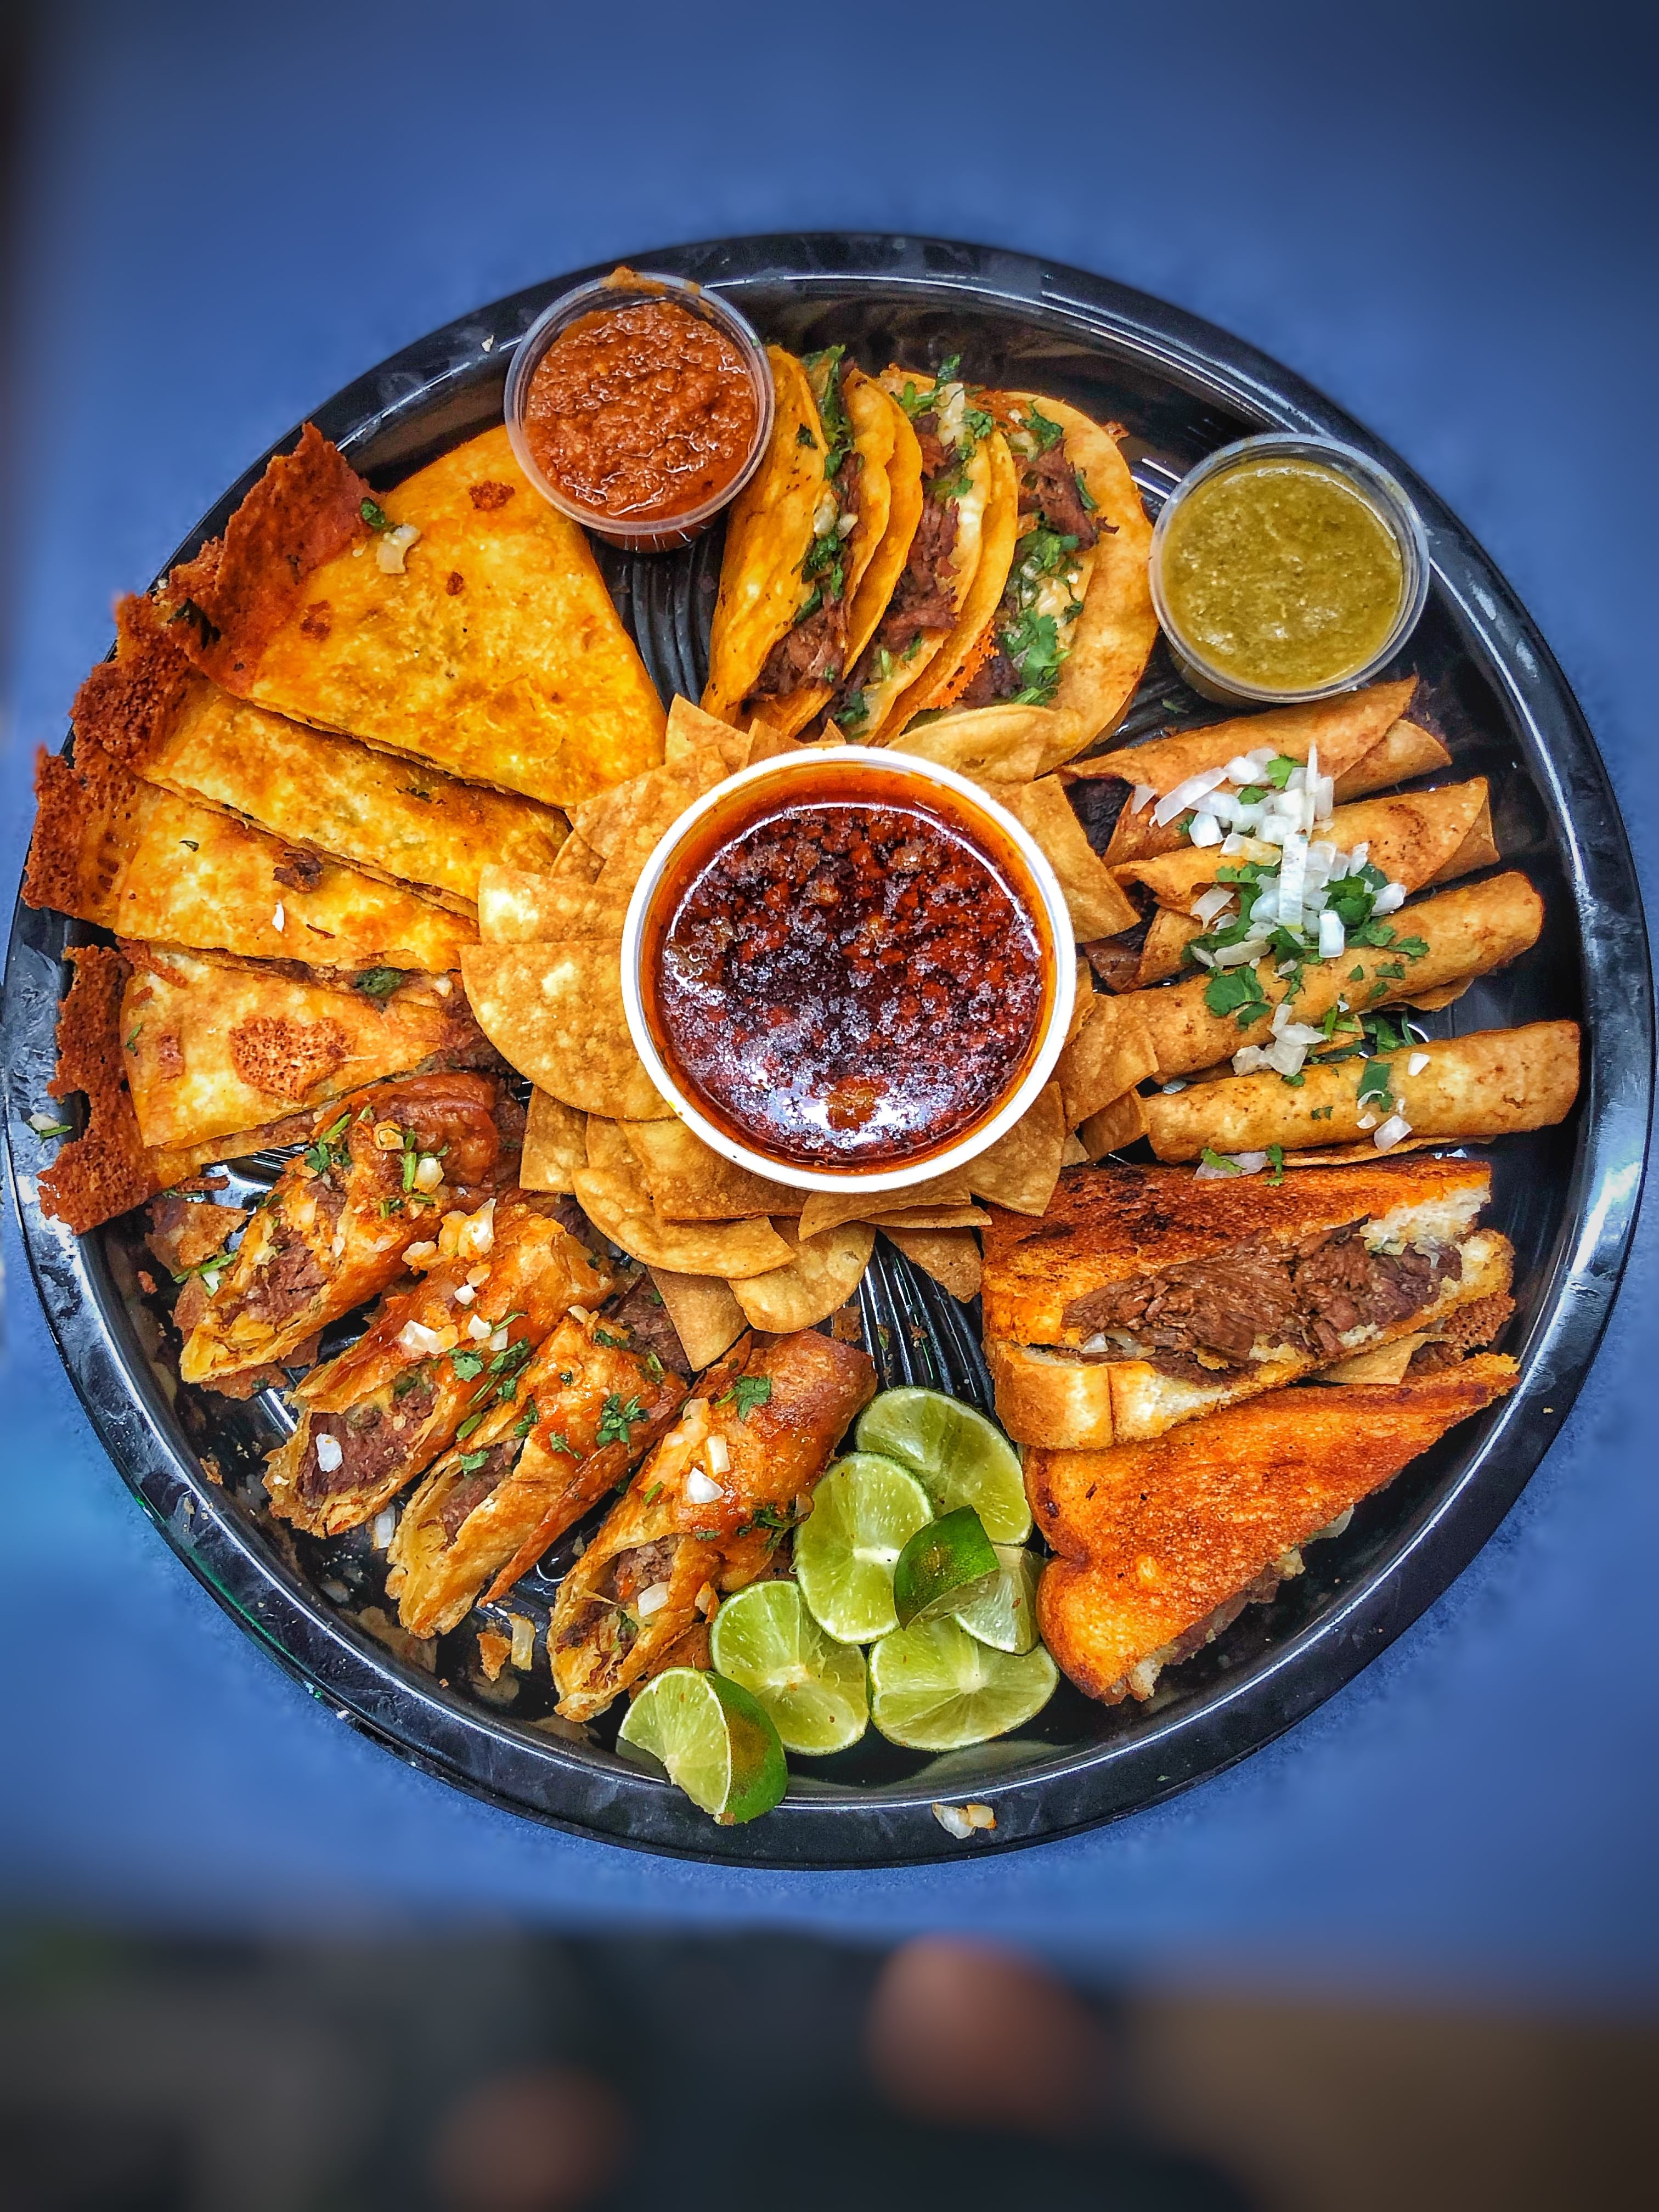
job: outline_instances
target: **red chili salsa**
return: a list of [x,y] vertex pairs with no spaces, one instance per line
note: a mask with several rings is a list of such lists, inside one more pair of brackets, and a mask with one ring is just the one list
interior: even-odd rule
[[1018,861],[989,850],[981,833],[934,797],[888,796],[893,780],[836,763],[787,799],[762,786],[747,816],[709,818],[708,840],[690,839],[658,898],[656,937],[645,948],[659,1046],[685,1090],[719,1125],[769,1158],[805,1166],[878,1167],[941,1149],[983,1121],[1018,1084],[1036,1046],[1049,995],[1040,940]]
[[523,414],[523,431],[538,466],[572,501],[603,516],[634,520],[672,518],[687,514],[718,495],[742,470],[755,435],[760,410],[750,372],[735,343],[718,327],[671,301],[648,301],[582,315],[556,337],[531,377]]

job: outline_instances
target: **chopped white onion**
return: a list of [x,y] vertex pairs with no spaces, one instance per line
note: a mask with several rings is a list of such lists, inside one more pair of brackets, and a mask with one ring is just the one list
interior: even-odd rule
[[1390,1116],[1376,1129],[1373,1139],[1376,1148],[1380,1151],[1388,1150],[1397,1145],[1411,1133],[1411,1125],[1402,1115],[1396,1113]]
[[1407,1077],[1419,1076],[1430,1065],[1430,1055],[1424,1052],[1417,1052],[1409,1056],[1407,1065]]
[[1153,811],[1153,821],[1159,826],[1166,826],[1227,781],[1227,770],[1222,767],[1211,770],[1202,771],[1184,780],[1158,802]]
[[730,1468],[730,1454],[728,1443],[725,1437],[714,1432],[708,1437],[708,1452],[711,1470],[717,1475],[728,1472]]
[[499,1352],[507,1349],[510,1340],[507,1327],[504,1325],[495,1329],[489,1337],[489,1348],[493,1352]]
[[405,522],[380,533],[376,546],[376,556],[379,567],[386,574],[401,574],[405,572],[404,556],[421,535],[419,528]]
[[1219,915],[1232,903],[1234,893],[1231,886],[1216,884],[1193,902],[1191,910],[1193,916],[1200,921],[1207,930]]
[[931,1808],[933,1816],[945,1831],[957,1840],[968,1840],[974,1832],[975,1824],[963,1808],[935,1802]]
[[1265,937],[1252,936],[1231,945],[1221,948],[1214,954],[1212,964],[1222,969],[1237,967],[1254,962],[1265,951],[1267,942]]
[[701,1505],[711,1504],[726,1495],[723,1486],[701,1468],[694,1468],[688,1476],[685,1486],[685,1495],[690,1502]]
[[1163,1095],[1175,1095],[1182,1091],[1190,1085],[1185,1079],[1176,1079],[1163,1084],[1160,1087]]
[[1215,957],[1208,950],[1192,943],[1187,949],[1193,958],[1203,966],[1213,968],[1216,964]]
[[1220,844],[1224,834],[1214,813],[1206,811],[1198,811],[1194,815],[1189,830],[1190,842],[1196,848],[1206,848]]
[[1316,779],[1313,787],[1315,820],[1328,820],[1334,811],[1334,778],[1329,775],[1321,775]]
[[1236,786],[1249,786],[1255,781],[1257,772],[1253,760],[1249,756],[1239,755],[1227,762],[1225,772],[1228,780]]
[[963,1809],[972,1827],[977,1830],[994,1830],[997,1824],[994,1810],[988,1804],[978,1802],[969,1802]]
[[640,1592],[635,1601],[635,1609],[641,1620],[650,1619],[669,1601],[670,1586],[666,1582],[657,1582]]
[[[440,1249],[435,1241],[422,1240],[404,1247],[403,1256],[405,1266],[419,1268],[437,1259]],[[338,1240],[336,1257],[343,1248],[343,1237]],[[459,1300],[463,1293],[459,1289],[454,1294]],[[469,1299],[471,1294],[469,1291],[466,1295]]]
[[463,1305],[471,1305],[477,1295],[475,1289],[469,1284],[464,1283],[453,1292],[455,1302]]
[[1357,1127],[1363,1131],[1370,1131],[1377,1126],[1377,1116],[1373,1113],[1367,1112],[1358,1117]]
[[483,1342],[490,1337],[494,1325],[491,1322],[478,1315],[472,1315],[467,1322],[467,1334],[475,1342]]
[[1369,841],[1361,841],[1355,844],[1347,857],[1347,873],[1356,873],[1367,863],[1369,857]]
[[1250,840],[1235,831],[1228,834],[1223,840],[1221,849],[1224,857],[1235,857],[1246,850]]
[[1318,949],[1321,960],[1332,960],[1341,957],[1346,950],[1346,930],[1340,915],[1328,908],[1320,913]]
[[1134,786],[1131,797],[1129,810],[1132,814],[1139,815],[1157,798],[1156,787],[1142,784]]
[[516,1671],[528,1671],[533,1662],[537,1624],[532,1617],[510,1612],[507,1617],[512,1625],[509,1662]]
[[1244,1076],[1265,1071],[1269,1067],[1269,1056],[1266,1048],[1250,1045],[1243,1047],[1233,1055],[1231,1065],[1235,1075]]
[[441,1162],[434,1155],[423,1155],[418,1160],[413,1177],[415,1188],[422,1192],[429,1193],[434,1190],[442,1183],[444,1177]]
[[279,901],[275,907],[272,916],[272,926],[279,933],[285,929],[285,908],[283,903]]
[[1234,1174],[1248,1176],[1260,1172],[1268,1164],[1266,1152],[1245,1152],[1231,1156],[1231,1164],[1214,1167],[1202,1164],[1195,1172],[1195,1179],[1212,1179]]
[[1395,882],[1390,882],[1376,893],[1374,903],[1374,912],[1379,915],[1395,913],[1404,904],[1407,896],[1405,886]]
[[452,1349],[459,1340],[459,1331],[453,1326],[434,1329],[412,1319],[404,1325],[397,1340],[398,1346],[409,1357],[418,1358],[435,1356]]
[[372,1525],[370,1542],[376,1551],[385,1551],[392,1540],[397,1523],[397,1515],[394,1508],[387,1505],[376,1516]]
[[332,1473],[337,1470],[343,1463],[343,1451],[339,1442],[333,1435],[325,1432],[315,1438],[315,1456],[318,1466],[325,1473]]
[[480,1259],[493,1249],[494,1235],[493,1218],[496,1201],[493,1198],[462,1224],[457,1237],[458,1256],[465,1259]]

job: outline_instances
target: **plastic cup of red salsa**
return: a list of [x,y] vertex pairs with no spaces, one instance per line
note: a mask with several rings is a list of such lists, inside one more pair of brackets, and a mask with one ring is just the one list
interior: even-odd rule
[[[1075,984],[1073,928],[1064,895],[1048,860],[1020,823],[953,769],[893,750],[847,745],[805,750],[746,769],[706,794],[664,835],[645,866],[627,909],[620,951],[624,1012],[636,1050],[664,1100],[708,1146],[750,1172],[798,1188],[834,1192],[896,1190],[953,1171],[992,1146],[1028,1111],[1049,1080],[1072,1024]],[[895,810],[947,830],[957,849],[988,871],[982,905],[1002,916],[1003,936],[970,922],[943,943],[961,969],[962,1005],[996,1006],[1002,986],[984,988],[991,963],[1018,937],[1018,983],[1030,1012],[1005,1064],[971,1051],[995,1035],[994,1024],[973,1032],[954,1006],[913,1024],[915,1079],[924,1100],[949,1099],[953,1064],[996,1089],[938,1120],[885,1158],[815,1158],[728,1103],[760,1048],[744,1058],[742,1037],[759,1038],[774,1007],[762,996],[775,977],[793,1092],[787,1110],[817,1107],[838,1084],[815,1093],[811,1028],[792,971],[813,957],[814,927],[803,902],[823,897],[830,876],[811,858],[821,848],[799,832],[804,818],[838,809],[844,823],[860,806],[886,817]],[[745,887],[728,909],[732,963],[761,961],[763,982],[726,992],[735,965],[704,965],[710,939],[680,934],[687,914],[719,923],[722,886],[731,879]],[[692,1072],[683,1009],[689,996],[702,1034],[718,1044],[725,1024],[733,1036],[729,1086],[720,1098]],[[904,945],[902,905],[883,945]],[[767,866],[776,864],[777,898],[765,898]],[[817,933],[819,981],[832,964]],[[963,895],[954,910],[965,916],[973,901]],[[672,944],[678,961],[672,974],[665,957]],[[684,990],[689,955],[695,987]],[[860,1064],[847,1062],[855,1087]]]
[[[551,303],[517,343],[505,389],[504,417],[516,458],[531,483],[555,507],[599,539],[628,550],[652,552],[676,549],[696,538],[737,495],[758,466],[770,435],[775,410],[775,388],[765,349],[747,320],[716,295],[687,280],[619,269],[610,276],[580,286]],[[580,337],[605,337],[604,322],[634,308],[671,307],[719,337],[722,377],[744,376],[752,408],[752,430],[741,451],[725,451],[714,469],[685,464],[687,422],[672,412],[682,405],[696,418],[699,395],[685,384],[676,385],[670,362],[667,395],[659,373],[650,389],[608,392],[600,420],[578,416],[574,441],[628,439],[630,478],[657,477],[668,480],[662,495],[637,500],[632,482],[599,498],[589,495],[597,471],[590,468],[586,486],[566,481],[543,463],[554,453],[550,434],[532,397],[538,372],[558,341],[582,323]],[[660,427],[659,467],[651,469],[652,444]],[[626,325],[615,325],[616,335],[625,344]]]

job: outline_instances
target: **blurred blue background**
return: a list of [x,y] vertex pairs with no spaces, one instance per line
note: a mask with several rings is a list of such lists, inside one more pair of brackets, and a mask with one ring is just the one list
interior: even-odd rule
[[[11,37],[9,352],[4,398],[3,858],[9,883],[22,861],[33,747],[59,743],[75,685],[107,647],[113,595],[141,586],[249,459],[372,362],[477,302],[581,264],[716,234],[844,226],[936,234],[1041,252],[1144,288],[1239,332],[1327,392],[1406,456],[1481,538],[1538,618],[1597,732],[1649,885],[1659,779],[1650,727],[1656,518],[1653,37],[1647,9],[1614,5],[1227,5],[713,7],[453,3],[112,6],[62,0],[17,18]],[[925,1928],[1009,1938],[1099,1977],[1231,1977],[1387,1992],[1647,2009],[1659,1996],[1659,1694],[1651,1595],[1659,1532],[1651,1397],[1656,1258],[1650,1217],[1595,1373],[1566,1431],[1498,1536],[1441,1603],[1340,1697],[1244,1766],[1173,1803],[1075,1842],[937,1870],[803,1876],[703,1869],[576,1842],[483,1808],[370,1747],[276,1671],[174,1560],[104,1460],[56,1359],[9,1223],[3,1366],[0,1884],[11,1912],[201,1932],[442,1931],[492,1926],[790,1929],[877,1943]]]

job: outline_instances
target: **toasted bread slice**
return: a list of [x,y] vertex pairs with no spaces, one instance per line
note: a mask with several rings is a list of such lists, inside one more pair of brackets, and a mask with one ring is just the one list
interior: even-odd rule
[[1057,1662],[1086,1693],[1108,1703],[1151,1697],[1159,1672],[1208,1643],[1249,1602],[1266,1601],[1283,1577],[1301,1571],[1300,1547],[1318,1535],[1338,1533],[1355,1504],[1377,1491],[1454,1425],[1480,1411],[1514,1386],[1517,1370],[1512,1359],[1486,1352],[1425,1377],[1391,1385],[1279,1391],[1182,1425],[1158,1439],[1097,1451],[1038,1451],[1027,1455],[1026,1483],[1038,1527],[1060,1555],[1045,1568],[1037,1595],[1041,1632]]
[[1490,1188],[1489,1170],[1478,1163],[1429,1159],[1346,1168],[1271,1184],[1260,1177],[1229,1182],[1120,1167],[1066,1174],[1047,1214],[1036,1222],[994,1210],[985,1240],[983,1294],[987,1347],[1003,1423],[1022,1443],[1088,1449],[1155,1436],[1176,1424],[1278,1386],[1407,1333],[1430,1330],[1458,1306],[1508,1291],[1513,1255],[1504,1237],[1474,1227]]

